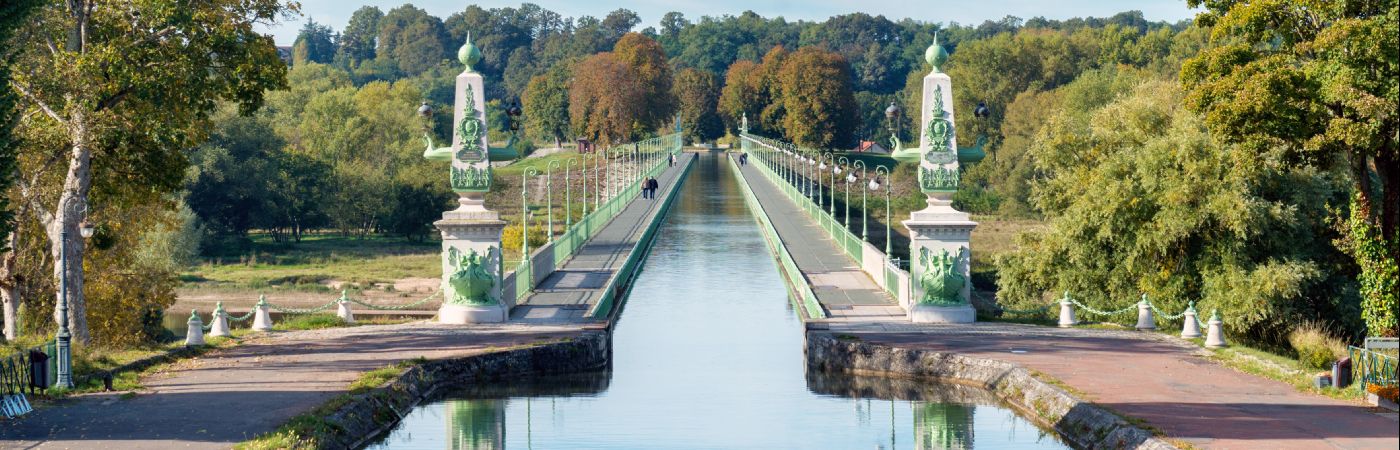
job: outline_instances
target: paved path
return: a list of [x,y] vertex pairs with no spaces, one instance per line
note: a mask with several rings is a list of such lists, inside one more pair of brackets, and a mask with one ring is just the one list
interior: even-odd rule
[[827,313],[830,321],[908,321],[904,310],[858,266],[816,222],[788,198],[756,166],[752,163],[742,166],[740,170],[800,270],[807,279],[823,308]]
[[674,189],[676,181],[697,155],[683,152],[674,167],[670,167],[657,178],[660,188],[656,199],[644,199],[639,196],[546,278],[536,286],[533,293],[512,309],[510,320],[514,322],[543,323],[576,323],[588,321],[586,314],[601,297],[601,289],[613,275],[625,262],[650,224],[656,220],[661,208]]
[[462,327],[420,322],[400,325],[366,326],[295,332],[277,332],[237,346],[178,363],[170,370],[144,379],[145,388],[132,398],[122,399],[119,393],[81,395],[38,410],[18,420],[0,422],[0,449],[98,448],[103,449],[226,448],[261,433],[272,431],[290,418],[315,407],[346,390],[348,384],[365,371],[415,357],[437,358],[484,353],[496,348],[579,335],[583,328],[510,325]]
[[1361,405],[1297,391],[1293,386],[1232,370],[1203,357],[1205,350],[1175,338],[1157,333],[1072,328],[1066,329],[1009,324],[931,325],[871,323],[863,324],[830,324],[830,332],[854,335],[867,342],[907,348],[928,349],[1013,362],[1058,379],[1082,393],[1082,398],[1131,417],[1139,418],[1171,437],[1205,449],[1394,449],[1400,447],[1400,427],[1393,414],[1382,416]]

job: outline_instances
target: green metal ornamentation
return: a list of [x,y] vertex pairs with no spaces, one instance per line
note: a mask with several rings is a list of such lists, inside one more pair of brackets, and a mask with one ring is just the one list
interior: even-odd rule
[[487,154],[481,143],[482,134],[484,130],[480,114],[476,107],[473,92],[471,85],[467,84],[462,94],[464,99],[464,113],[462,119],[456,124],[455,131],[461,144],[456,153],[456,158],[467,163],[475,163],[487,159]]
[[450,181],[453,192],[488,192],[491,185],[492,177],[492,171],[489,166],[481,167],[472,166],[462,167],[454,167],[450,168]]
[[960,173],[956,167],[946,166],[934,167],[936,168],[924,167],[920,167],[919,178],[920,185],[923,192],[953,192],[957,191],[960,183]]
[[930,250],[926,247],[920,249],[920,264],[923,268],[923,272],[919,279],[920,285],[925,293],[918,303],[932,305],[944,305],[948,306],[966,304],[961,294],[966,282],[965,278],[960,272],[959,268],[963,251],[959,249],[958,254],[950,254],[945,248],[939,255],[931,256]]
[[924,133],[928,138],[928,147],[925,153],[925,159],[934,164],[948,164],[957,160],[956,151],[950,146],[954,135],[954,125],[947,119],[947,115],[940,86],[935,86],[933,94],[933,106],[930,112],[931,119],[925,124]]
[[487,255],[481,255],[473,248],[464,256],[454,247],[449,249],[448,257],[455,269],[446,282],[446,290],[450,292],[445,297],[447,302],[455,304],[475,305],[494,304],[497,300],[491,297],[491,293],[496,283],[496,278],[490,273],[488,257],[496,248],[491,246],[487,250]]

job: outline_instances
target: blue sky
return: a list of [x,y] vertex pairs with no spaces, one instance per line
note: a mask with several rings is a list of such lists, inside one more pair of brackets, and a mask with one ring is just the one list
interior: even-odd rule
[[[601,17],[618,8],[626,8],[638,13],[644,22],[638,27],[656,26],[662,15],[669,11],[679,11],[692,21],[704,15],[716,16],[752,10],[765,17],[781,16],[791,20],[820,21],[834,15],[857,12],[886,16],[894,21],[906,17],[929,22],[974,24],[1011,15],[1024,19],[1040,16],[1055,19],[1090,16],[1104,17],[1128,10],[1141,10],[1148,20],[1176,21],[1194,16],[1183,0],[978,0],[964,1],[932,0],[872,0],[850,1],[824,0],[671,0],[662,1],[620,0],[597,2],[554,0],[535,0],[534,3],[568,17],[587,15]],[[308,17],[340,31],[354,10],[363,5],[375,5],[386,11],[407,2],[403,0],[300,0],[303,17],[285,21],[269,29],[279,45],[291,45],[303,21]],[[407,0],[436,16],[444,18],[474,3],[486,8],[520,5],[520,1]]]

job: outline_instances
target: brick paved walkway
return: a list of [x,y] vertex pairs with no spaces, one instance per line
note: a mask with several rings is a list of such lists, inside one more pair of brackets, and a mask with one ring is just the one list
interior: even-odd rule
[[829,332],[854,335],[866,342],[915,349],[928,349],[1012,362],[1046,374],[1082,392],[1080,397],[1130,417],[1142,419],[1171,437],[1205,449],[1394,449],[1400,446],[1400,427],[1393,414],[1381,415],[1360,404],[1299,392],[1293,386],[1232,370],[1203,357],[1205,350],[1173,337],[1157,333],[1085,329],[1064,329],[1011,324],[931,325],[869,323],[865,324],[832,324]]
[[400,361],[419,357],[436,358],[484,353],[500,348],[583,333],[581,328],[508,325],[449,326],[420,321],[410,324],[340,328],[294,332],[277,332],[231,348],[180,362],[172,370],[143,379],[144,389],[132,398],[123,399],[121,393],[79,395],[12,421],[0,421],[0,449],[104,449],[224,448],[274,429],[292,417],[313,408],[342,393],[363,372]]
[[852,260],[847,256],[816,222],[781,192],[755,165],[752,161],[739,169],[800,270],[806,277],[823,308],[828,313],[829,321],[908,321],[904,310]]

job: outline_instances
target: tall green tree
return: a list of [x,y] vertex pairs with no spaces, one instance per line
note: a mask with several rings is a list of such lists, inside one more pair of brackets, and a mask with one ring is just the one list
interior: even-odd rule
[[536,138],[554,141],[557,148],[569,134],[569,89],[568,85],[572,72],[570,64],[558,64],[548,71],[531,79],[525,91],[523,99],[523,112],[527,132]]
[[51,276],[69,282],[69,323],[77,342],[89,341],[87,307],[83,294],[85,248],[78,232],[79,221],[101,215],[101,205],[89,208],[88,199],[94,189],[172,191],[179,187],[186,160],[182,151],[200,142],[209,114],[220,100],[235,102],[245,114],[259,107],[267,90],[285,87],[286,65],[281,61],[271,37],[257,31],[284,15],[293,6],[278,0],[216,0],[188,4],[178,9],[140,2],[119,10],[97,5],[93,0],[75,0],[48,4],[21,28],[16,62],[30,70],[15,73],[12,82],[32,120],[26,123],[25,133],[42,137],[43,145],[32,146],[32,171],[20,175],[18,189],[46,232],[53,262],[65,255],[68,262],[66,273],[56,263]]
[[720,89],[717,78],[712,73],[696,69],[682,69],[677,74],[673,85],[674,97],[678,103],[680,120],[685,124],[686,137],[693,142],[710,141],[724,135],[724,129],[717,112]]
[[376,6],[362,6],[352,14],[342,33],[338,43],[337,55],[347,63],[342,66],[349,68],[360,61],[374,59],[376,40],[379,33],[379,22],[385,14]]
[[[14,185],[18,172],[19,137],[15,132],[24,111],[17,106],[18,95],[10,85],[11,61],[14,53],[11,39],[14,33],[41,4],[41,0],[20,0],[0,5],[0,192],[9,192]],[[9,195],[0,195],[0,236],[5,236],[0,244],[0,299],[3,304],[4,336],[6,340],[14,340],[18,334],[18,306],[20,299],[15,291],[14,266],[17,260],[14,246],[17,241],[15,219],[16,215]]]
[[1212,27],[1210,47],[1184,65],[1180,79],[1190,92],[1186,104],[1204,116],[1212,131],[1232,142],[1258,152],[1280,147],[1289,153],[1289,162],[1323,166],[1344,159],[1353,183],[1354,198],[1349,213],[1349,245],[1362,270],[1360,279],[1366,319],[1371,335],[1396,336],[1400,302],[1400,113],[1400,18],[1400,2],[1389,0],[1351,2],[1284,0],[1263,2],[1187,0],[1190,6],[1206,8],[1195,20],[1199,25]]
[[406,4],[389,11],[379,22],[379,31],[376,52],[377,58],[394,62],[401,74],[412,76],[417,75],[448,58],[449,51],[454,52],[461,44],[453,45],[448,43],[448,34],[441,20],[410,4]]
[[293,64],[304,64],[309,62],[320,63],[329,63],[333,61],[336,50],[336,37],[333,30],[329,26],[317,23],[309,19],[300,31],[293,45]]

